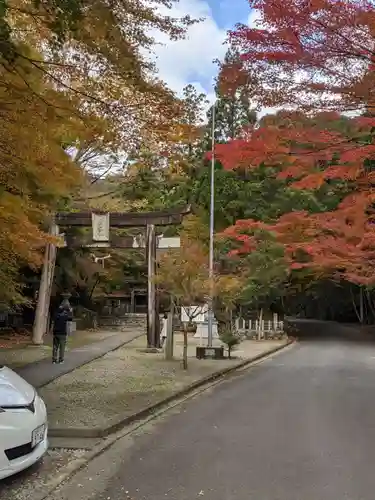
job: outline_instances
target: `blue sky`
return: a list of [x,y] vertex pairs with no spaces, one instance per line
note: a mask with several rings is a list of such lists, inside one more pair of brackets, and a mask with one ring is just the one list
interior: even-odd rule
[[189,14],[193,17],[205,17],[204,22],[195,25],[190,28],[186,39],[175,42],[170,42],[160,34],[154,34],[155,38],[161,43],[155,50],[155,61],[158,68],[160,77],[175,91],[180,94],[183,87],[189,83],[194,84],[199,91],[204,91],[212,102],[213,98],[213,85],[217,70],[216,66],[212,61],[223,57],[226,51],[225,42],[227,30],[232,28],[237,22],[249,22],[250,8],[247,0],[180,0],[169,13],[174,16],[181,16]]
[[232,27],[238,22],[243,22],[247,20],[249,13],[249,4],[247,0],[208,0],[207,2],[211,9],[215,20],[220,28],[227,29]]

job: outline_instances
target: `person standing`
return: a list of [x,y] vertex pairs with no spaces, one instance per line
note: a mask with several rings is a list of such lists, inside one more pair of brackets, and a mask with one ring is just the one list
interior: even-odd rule
[[52,361],[54,364],[59,363],[63,363],[64,359],[66,344],[68,332],[68,322],[73,321],[73,312],[71,306],[67,303],[63,303],[59,308],[56,313],[53,320],[53,346]]
[[161,341],[161,346],[159,347],[163,348],[167,337],[167,321],[168,317],[167,313],[164,313],[163,318],[163,324],[161,333],[160,337]]

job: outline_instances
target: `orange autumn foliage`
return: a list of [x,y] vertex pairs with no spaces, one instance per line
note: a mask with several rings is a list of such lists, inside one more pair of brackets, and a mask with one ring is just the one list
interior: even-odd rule
[[[184,37],[188,27],[198,21],[186,16],[181,18],[170,16],[170,10],[175,0],[168,2],[164,0],[116,0],[109,2],[100,0],[86,4],[79,1],[60,3],[26,0],[9,0],[4,7],[6,22],[10,31],[9,40],[12,45],[12,56],[15,60],[27,58],[31,65],[42,73],[47,80],[64,93],[73,95],[77,101],[76,111],[85,116],[87,129],[92,129],[91,117],[106,120],[104,130],[94,135],[100,144],[102,137],[110,133],[112,142],[120,149],[126,146],[127,154],[145,142],[157,143],[172,133],[171,123],[179,114],[179,102],[175,95],[158,76],[155,66],[149,56],[155,45],[155,40],[151,33],[162,33],[168,39],[177,40]],[[39,55],[24,54],[18,47],[24,43]],[[0,46],[0,66],[6,63]],[[87,138],[80,146],[87,146]],[[4,54],[6,59],[11,54]]]
[[[36,266],[40,264],[44,247],[49,238],[46,232],[48,215],[76,185],[80,180],[80,171],[63,150],[62,143],[65,128],[70,126],[69,114],[74,103],[44,84],[43,76],[25,61],[15,62],[16,72],[1,71],[2,85],[0,89],[0,270],[0,302],[17,302],[23,300],[18,279],[18,270],[25,265]],[[22,76],[27,73],[28,81],[33,83],[32,92]]]
[[176,305],[181,306],[188,306],[206,303],[209,292],[208,269],[208,256],[203,246],[198,242],[184,240],[180,249],[169,250],[160,258],[157,282],[160,289],[172,297]]
[[176,305],[183,306],[189,306],[207,303],[208,298],[212,295],[215,299],[220,299],[221,303],[229,310],[234,306],[236,299],[240,296],[243,289],[243,277],[230,273],[220,273],[219,266],[215,266],[213,281],[209,277],[209,236],[207,227],[200,218],[194,215],[189,215],[184,219],[180,236],[181,246],[177,249],[171,249],[161,254],[159,261],[157,282],[160,289],[172,297]]

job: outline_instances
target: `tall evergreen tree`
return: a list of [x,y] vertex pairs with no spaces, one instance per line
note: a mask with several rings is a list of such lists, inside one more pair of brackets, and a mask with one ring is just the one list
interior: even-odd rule
[[[238,59],[238,55],[234,48],[230,48],[225,55],[224,61],[218,62],[219,66],[219,74],[216,80],[215,91],[216,95],[215,112],[215,141],[223,143],[241,136],[247,127],[251,127],[257,122],[257,115],[251,105],[251,101],[245,87],[237,90],[224,90],[222,84],[222,68],[225,67]],[[206,143],[209,149],[211,148],[212,122],[213,108],[211,107],[207,113],[208,123],[206,135]]]
[[183,88],[183,104],[184,110],[182,122],[186,127],[187,133],[187,142],[185,148],[186,157],[189,163],[195,162],[199,161],[204,153],[202,146],[202,138],[206,130],[205,115],[205,110],[208,104],[207,96],[203,93],[199,93],[197,89],[191,83]]

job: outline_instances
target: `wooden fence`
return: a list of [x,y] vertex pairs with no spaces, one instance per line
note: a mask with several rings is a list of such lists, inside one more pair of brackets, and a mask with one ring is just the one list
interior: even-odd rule
[[279,320],[276,314],[275,314],[272,320],[257,320],[245,319],[240,317],[235,320],[235,329],[242,335],[247,338],[252,339],[269,339],[280,338],[284,336],[284,322]]

